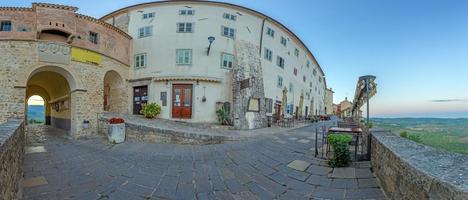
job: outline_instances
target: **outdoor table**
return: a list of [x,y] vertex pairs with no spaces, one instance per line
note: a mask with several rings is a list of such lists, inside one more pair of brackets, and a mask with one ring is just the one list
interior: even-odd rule
[[357,153],[359,142],[359,136],[361,135],[362,131],[362,129],[361,128],[357,128],[339,127],[331,127],[328,132],[330,133],[345,134],[351,135],[354,136],[355,134],[356,138],[356,141],[354,153],[355,157],[355,160],[357,160]]

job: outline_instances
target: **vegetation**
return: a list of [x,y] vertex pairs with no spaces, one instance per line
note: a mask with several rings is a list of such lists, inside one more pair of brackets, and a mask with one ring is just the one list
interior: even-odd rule
[[143,105],[141,110],[140,113],[144,115],[147,118],[154,118],[160,114],[161,112],[161,106],[155,103],[148,103]]
[[230,113],[228,110],[223,107],[223,108],[216,111],[218,122],[223,125],[232,125],[232,123]]
[[120,118],[112,118],[108,120],[109,124],[117,124],[124,123],[124,119]]
[[332,159],[330,159],[328,164],[332,167],[345,167],[349,165],[350,161],[350,155],[349,144],[352,140],[352,136],[348,135],[338,134],[331,134],[329,135],[328,136],[328,140],[332,147],[333,151],[333,155]]
[[399,133],[403,138],[406,133],[406,138],[433,147],[468,155],[468,118],[451,119],[429,118],[372,118],[375,127],[382,129],[390,130],[395,133]]

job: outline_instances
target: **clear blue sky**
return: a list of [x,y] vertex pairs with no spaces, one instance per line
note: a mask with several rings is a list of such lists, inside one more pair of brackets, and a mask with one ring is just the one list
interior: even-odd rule
[[[376,97],[371,100],[371,116],[390,117],[406,116],[451,117],[468,117],[468,0],[441,0],[437,1],[425,0],[339,0],[291,0],[287,1],[281,0],[256,1],[248,0],[233,0],[228,2],[248,7],[260,11],[281,22],[297,34],[312,51],[325,72],[328,84],[335,92],[334,102],[338,102],[346,97],[353,98],[356,81],[359,76],[368,74],[377,75],[378,91]],[[50,0],[45,2],[76,6],[80,8],[78,12],[98,18],[116,9],[147,1],[137,0],[122,1],[110,0]],[[31,7],[31,0],[3,0],[0,6],[22,6]]]

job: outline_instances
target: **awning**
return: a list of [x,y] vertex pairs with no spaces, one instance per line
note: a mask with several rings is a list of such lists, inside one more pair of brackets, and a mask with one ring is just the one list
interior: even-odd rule
[[376,90],[377,85],[374,81],[376,77],[374,76],[369,75],[365,76],[361,76],[358,81],[357,83],[354,100],[353,102],[352,111],[353,114],[357,114],[357,111],[368,101],[366,100],[372,98],[377,92],[377,88]]
[[153,80],[156,81],[193,81],[210,82],[218,83],[222,82],[222,78],[203,76],[159,76],[157,77],[153,77]]

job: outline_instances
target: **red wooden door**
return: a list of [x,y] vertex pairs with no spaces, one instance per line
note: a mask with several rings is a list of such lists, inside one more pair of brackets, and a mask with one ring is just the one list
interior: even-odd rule
[[192,85],[173,85],[172,98],[172,118],[191,118],[192,112]]

